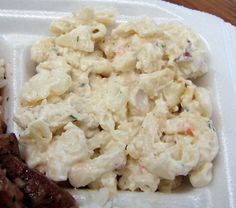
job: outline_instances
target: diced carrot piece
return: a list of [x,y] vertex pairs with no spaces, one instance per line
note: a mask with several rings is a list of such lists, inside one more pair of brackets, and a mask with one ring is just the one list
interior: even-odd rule
[[191,128],[187,128],[185,131],[185,135],[188,135],[193,136],[193,133]]
[[175,81],[178,83],[182,83],[183,81],[179,79]]

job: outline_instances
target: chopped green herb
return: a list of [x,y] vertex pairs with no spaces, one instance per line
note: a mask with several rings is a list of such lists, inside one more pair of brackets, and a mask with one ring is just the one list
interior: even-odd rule
[[54,52],[58,52],[57,48],[53,47],[52,49]]
[[208,127],[214,131],[216,131],[216,129],[214,128],[212,120],[208,120]]
[[161,44],[162,48],[165,49],[166,47],[166,45],[165,44]]
[[84,87],[86,84],[85,83],[81,83],[80,86],[80,87]]
[[185,85],[186,89],[188,86],[188,84],[186,82]]
[[76,116],[72,115],[69,116],[74,120],[72,121],[78,121],[78,118]]
[[76,41],[79,42],[79,38],[80,40],[79,36],[77,36]]
[[181,60],[182,56],[180,54],[178,57],[174,59],[175,62],[179,62]]
[[58,57],[60,54],[57,48],[53,47],[52,49],[56,54]]
[[166,45],[158,42],[156,42],[156,46],[163,50],[167,49],[166,48]]

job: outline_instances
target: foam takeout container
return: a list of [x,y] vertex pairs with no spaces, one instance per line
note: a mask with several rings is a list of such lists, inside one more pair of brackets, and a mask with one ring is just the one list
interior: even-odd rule
[[209,88],[212,95],[214,113],[213,114],[213,120],[217,129],[220,147],[220,151],[214,163],[214,178],[212,183],[206,187],[196,189],[189,187],[169,194],[165,193],[144,193],[120,192],[113,198],[109,200],[108,194],[107,190],[103,189],[99,191],[73,190],[69,190],[80,203],[81,207],[96,207],[137,208],[142,207],[149,208],[153,207],[164,208],[221,208],[236,207],[236,150],[236,130],[235,126],[236,120],[236,28],[220,19],[212,15],[188,9],[165,2],[157,0],[142,0],[138,1],[126,0],[39,0],[1,0],[0,7],[0,58],[4,59],[6,64],[8,84],[3,92],[4,118],[8,125],[8,131],[19,134],[18,130],[12,119],[18,103],[17,99],[20,93],[21,88],[25,81],[35,73],[35,68],[34,64],[30,59],[30,48],[33,42],[43,35],[50,35],[48,28],[51,21],[56,18],[66,15],[77,10],[83,6],[92,6],[100,8],[114,8],[117,12],[117,21],[123,21],[129,19],[135,18],[141,15],[148,15],[158,22],[174,20],[179,21],[192,28],[195,32],[199,33],[204,40],[209,50],[210,58],[210,69],[208,74],[204,77],[197,81],[199,85]]

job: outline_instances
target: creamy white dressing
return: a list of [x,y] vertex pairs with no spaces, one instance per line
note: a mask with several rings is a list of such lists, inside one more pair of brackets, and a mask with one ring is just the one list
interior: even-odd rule
[[15,120],[22,129],[20,140],[26,156],[27,163],[32,167],[37,168],[55,181],[62,181],[69,180],[74,187],[82,187],[87,186],[92,189],[107,187],[113,194],[117,189],[134,191],[138,190],[155,192],[157,190],[169,191],[181,185],[182,177],[189,176],[191,184],[195,187],[206,186],[212,179],[212,163],[218,151],[217,137],[210,119],[212,111],[212,106],[208,90],[197,86],[189,79],[204,75],[208,69],[206,48],[199,36],[183,25],[177,22],[162,23],[158,26],[150,17],[142,17],[136,20],[121,23],[108,34],[107,32],[116,20],[113,12],[103,12],[87,8],[73,15],[53,21],[50,27],[55,36],[40,40],[33,45],[31,51],[32,60],[37,63],[37,73],[25,83],[20,99],[21,105],[15,115]]

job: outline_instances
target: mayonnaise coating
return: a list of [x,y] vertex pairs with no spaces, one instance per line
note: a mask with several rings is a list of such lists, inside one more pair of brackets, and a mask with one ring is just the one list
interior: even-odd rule
[[36,64],[36,74],[25,83],[20,99],[21,103],[15,115],[14,119],[21,128],[20,142],[22,146],[25,159],[29,166],[39,170],[55,181],[69,181],[71,185],[77,188],[86,186],[92,189],[107,187],[112,194],[116,193],[117,188],[122,190],[154,192],[158,190],[168,192],[180,186],[184,177],[189,177],[191,184],[195,187],[207,186],[212,179],[213,161],[217,154],[219,148],[216,133],[211,120],[212,108],[209,90],[193,83],[192,79],[202,76],[208,71],[207,50],[201,38],[195,32],[178,22],[168,22],[157,24],[150,18],[145,16],[140,18],[115,25],[115,15],[110,11],[95,10],[90,8],[85,8],[80,11],[52,22],[49,29],[56,35],[50,37],[46,37],[36,42],[31,49],[31,58]]

